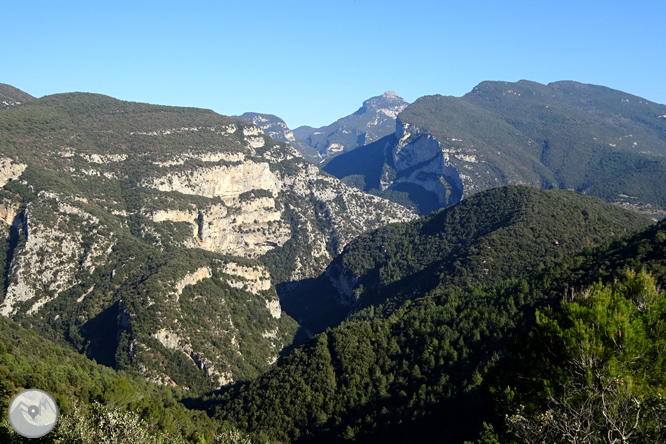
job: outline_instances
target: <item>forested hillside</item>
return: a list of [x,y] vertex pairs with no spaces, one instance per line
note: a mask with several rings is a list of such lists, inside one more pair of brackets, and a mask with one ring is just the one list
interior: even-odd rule
[[[61,444],[100,442],[206,444],[284,442],[475,442],[479,444],[537,442],[663,442],[666,388],[663,353],[666,338],[666,221],[654,224],[664,208],[661,190],[666,144],[663,107],[614,90],[566,82],[550,84],[483,82],[465,98],[424,97],[401,113],[397,133],[330,161],[344,181],[322,172],[287,144],[270,139],[256,124],[203,110],[130,103],[99,95],[75,93],[35,98],[4,84],[0,86],[0,388],[3,407],[23,388],[45,389],[57,399],[62,419],[53,432],[38,442]],[[24,442],[5,420],[0,426],[0,442]],[[429,214],[419,218],[409,209],[346,185],[363,188]],[[391,95],[394,110],[366,105],[389,119],[404,104]],[[275,129],[287,128],[254,113],[246,116]],[[324,147],[330,155],[340,152],[332,143]]]
[[[584,291],[598,280],[609,284],[624,277],[628,269],[650,272],[659,286],[666,282],[666,227],[663,222],[657,226],[552,263],[528,274],[489,285],[467,281],[458,286],[441,285],[408,301],[386,316],[372,308],[365,309],[350,320],[317,336],[254,382],[237,387],[221,396],[213,410],[217,418],[226,419],[243,428],[272,439],[317,442],[352,440],[363,442],[401,442],[416,440],[420,442],[440,442],[443,435],[453,443],[473,438],[484,430],[482,422],[495,423],[498,430],[506,427],[502,414],[507,409],[495,403],[505,398],[497,394],[497,374],[514,371],[514,344],[534,324],[535,310],[558,309],[563,296]],[[528,365],[535,356],[523,353],[520,358]],[[508,434],[504,442],[510,442],[517,437]],[[654,333],[659,341],[663,341],[662,333]],[[662,293],[656,300],[665,303]],[[485,437],[494,435],[486,429]]]
[[646,218],[595,198],[568,191],[509,186],[481,192],[451,207],[407,223],[396,223],[362,235],[352,241],[317,279],[304,281],[290,292],[283,292],[282,304],[285,311],[310,330],[318,332],[337,323],[347,314],[368,306],[385,303],[384,308],[398,305],[405,300],[426,292],[437,286],[461,286],[471,283],[490,283],[527,274],[569,254],[647,225],[651,222]]

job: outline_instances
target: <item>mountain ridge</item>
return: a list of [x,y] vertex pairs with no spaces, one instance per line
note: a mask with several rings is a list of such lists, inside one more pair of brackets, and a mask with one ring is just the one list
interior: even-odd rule
[[461,98],[437,95],[420,97],[399,115],[394,140],[386,139],[382,161],[373,153],[366,159],[356,152],[354,161],[360,164],[351,175],[346,157],[331,160],[323,169],[350,183],[378,194],[408,186],[421,190],[411,194],[421,199],[436,198],[442,208],[483,189],[505,184],[525,184],[546,188],[572,189],[594,195],[659,218],[666,216],[666,202],[647,184],[658,183],[666,178],[666,118],[666,106],[608,88],[569,82],[555,82],[547,85],[523,81],[515,83],[505,82],[483,82]]
[[314,129],[307,133],[303,130],[296,133],[301,141],[318,151],[324,159],[352,150],[358,147],[375,141],[391,133],[397,115],[409,104],[392,91],[388,91],[381,95],[373,97],[364,101],[361,107],[353,113],[339,119],[335,122],[327,126]]

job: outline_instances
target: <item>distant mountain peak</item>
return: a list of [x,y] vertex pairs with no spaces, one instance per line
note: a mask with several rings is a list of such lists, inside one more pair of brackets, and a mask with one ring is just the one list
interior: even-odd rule
[[410,104],[400,97],[393,91],[386,91],[381,95],[365,100],[360,108],[355,112],[339,119],[335,122],[327,126],[319,128],[303,127],[293,132],[297,140],[308,146],[322,159],[329,158],[375,141],[390,134],[395,131],[395,124],[398,114]]
[[395,93],[394,91],[388,91],[381,95],[373,97],[363,102],[363,106],[354,114],[359,114],[367,112],[370,110],[376,111],[380,111],[383,109],[389,109],[396,115],[410,104]]

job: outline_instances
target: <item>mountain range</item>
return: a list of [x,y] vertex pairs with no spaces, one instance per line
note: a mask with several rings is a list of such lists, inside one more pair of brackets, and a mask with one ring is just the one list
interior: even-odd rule
[[557,82],[546,85],[527,81],[514,82],[483,82],[463,97],[435,96],[421,97],[398,115],[396,133],[329,161],[323,169],[349,184],[419,210],[421,214],[450,205],[481,190],[508,184],[523,184],[545,188],[573,189],[660,218],[666,215],[665,195],[647,184],[666,182],[666,106],[609,88],[572,82]]
[[282,120],[275,116],[267,114],[246,113],[238,117],[251,121],[264,129],[272,137],[291,144],[295,147],[310,161],[317,163],[368,144],[394,132],[396,119],[399,113],[407,107],[408,103],[394,92],[388,91],[383,94],[364,101],[361,107],[355,112],[338,120],[327,126],[317,128],[302,126],[290,131]]
[[[635,442],[662,442],[666,437],[663,422],[666,362],[660,354],[665,341],[666,257],[665,211],[666,106],[603,87],[564,81],[546,85],[485,81],[464,97],[425,96],[409,105],[392,92],[367,100],[360,110],[317,133],[311,127],[291,131],[279,117],[249,112],[235,119],[207,110],[127,102],[98,94],[71,93],[35,98],[9,85],[0,85],[0,309],[0,389],[4,406],[22,388],[46,389],[58,402],[62,420],[45,442],[72,443],[114,439],[120,442],[230,443],[235,442],[437,442],[518,443],[537,433],[557,443],[559,427],[578,419],[612,414],[616,424],[630,418]],[[618,431],[594,420],[588,436],[616,436]],[[0,426],[1,442],[21,442],[7,423]]]

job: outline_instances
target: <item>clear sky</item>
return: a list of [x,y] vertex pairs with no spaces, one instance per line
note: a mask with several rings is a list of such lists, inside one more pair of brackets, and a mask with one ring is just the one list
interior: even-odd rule
[[359,0],[149,1],[0,0],[0,83],[7,83],[35,96],[74,91],[102,93],[124,100],[208,108],[227,116],[252,111],[275,114],[283,118],[292,129],[300,125],[323,126],[356,110],[364,100],[391,89],[410,102],[427,94],[463,95],[483,80],[515,81],[525,79],[545,83],[565,79],[608,86],[666,104],[666,0],[557,0],[503,1]]

